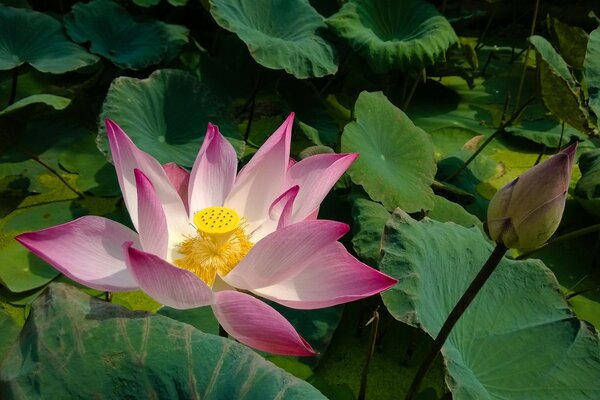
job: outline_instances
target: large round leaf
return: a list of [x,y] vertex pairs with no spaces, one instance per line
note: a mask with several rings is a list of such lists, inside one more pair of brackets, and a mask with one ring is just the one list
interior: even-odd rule
[[58,74],[79,69],[94,64],[98,61],[98,57],[87,52],[81,47],[69,41],[63,31],[60,22],[51,17],[41,13],[33,11],[8,7],[0,5],[0,70],[12,69],[23,64],[28,63],[39,71]]
[[109,118],[117,122],[139,147],[151,154],[162,163],[175,162],[184,166],[191,167],[199,150],[208,122],[218,125],[222,133],[233,141],[239,151],[242,146],[239,132],[229,114],[225,101],[213,93],[195,77],[181,70],[157,70],[146,79],[138,79],[126,77],[119,77],[112,82],[105,100],[99,122],[99,146],[103,151],[108,152],[108,147],[104,123],[105,118]]
[[97,398],[101,393],[111,398],[128,399],[196,399],[325,399],[316,389],[276,367],[251,350],[233,341],[200,332],[189,325],[161,316],[153,316],[144,312],[132,312],[115,305],[88,296],[67,284],[55,284],[32,304],[32,312],[16,345],[3,361],[0,371],[0,394],[4,398]]
[[589,106],[596,115],[599,121],[600,119],[600,27],[594,30],[590,35],[583,66],[584,66],[584,70],[583,70],[589,98]]
[[375,93],[361,92],[355,106],[356,121],[345,126],[342,138],[342,152],[359,152],[360,156],[348,172],[354,182],[363,186],[372,199],[380,202],[389,210],[400,207],[408,212],[416,212],[422,209],[432,209],[434,204],[431,187],[436,169],[432,142],[428,134],[414,125],[408,117],[391,103],[387,99],[381,92]]
[[71,13],[65,19],[65,25],[68,33],[74,41],[80,43],[91,42],[90,50],[107,58],[120,68],[139,69],[159,63],[165,56],[169,48],[169,42],[167,34],[161,23],[155,21],[149,22],[137,22],[118,4],[110,0],[94,0],[88,3],[79,3],[74,6]]
[[432,64],[444,56],[445,51],[453,44],[459,42],[455,32],[445,17],[439,14],[433,5],[422,0],[351,0],[343,5],[339,12],[329,18],[326,22],[331,27],[368,61],[374,72],[385,72],[392,69],[419,69]]
[[[577,319],[568,307],[554,276],[540,260],[516,261],[504,258],[489,280],[456,325],[442,349],[449,375],[447,382],[456,400],[469,399],[540,399],[551,400],[574,399],[594,399],[600,397],[600,350],[598,334],[590,325]],[[492,251],[492,246],[477,228],[468,229],[451,223],[442,223],[427,219],[417,222],[398,209],[385,227],[383,242],[383,254],[380,264],[381,270],[400,280],[396,286],[382,294],[385,305],[396,319],[422,328],[433,337],[437,335],[447,316]]]
[[537,52],[537,61],[539,73],[540,92],[543,102],[547,109],[551,112],[558,118],[565,121],[575,128],[580,130],[586,133],[590,133],[591,128],[588,121],[588,113],[582,106],[580,97],[581,89],[577,87],[575,79],[573,78],[565,61],[546,39],[540,36],[534,35],[528,39],[535,48]]
[[210,12],[220,26],[237,34],[246,44],[251,54],[258,63],[268,68],[275,69],[282,69],[298,78],[319,77],[335,73],[337,69],[337,61],[333,47],[317,31],[325,27],[323,17],[314,10],[307,0],[257,0],[253,1],[237,0],[210,0]]

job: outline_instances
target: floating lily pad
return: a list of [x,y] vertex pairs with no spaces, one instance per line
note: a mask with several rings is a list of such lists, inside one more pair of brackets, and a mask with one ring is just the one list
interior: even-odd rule
[[0,282],[13,292],[24,292],[44,285],[57,276],[59,272],[37,257],[24,247],[13,239],[14,235],[27,231],[37,230],[73,220],[79,211],[72,207],[72,201],[61,201],[52,203],[18,209],[6,217],[2,222],[5,239],[0,246]]
[[210,13],[220,26],[236,34],[247,46],[253,58],[260,64],[271,69],[282,69],[298,78],[318,77],[333,74],[337,71],[337,61],[334,48],[320,34],[320,30],[326,27],[322,16],[316,12],[307,0],[297,0],[292,2],[283,0],[259,0],[248,2],[241,0],[210,0]]
[[431,188],[436,169],[434,158],[434,151],[430,136],[420,128],[416,127],[404,113],[387,100],[383,93],[362,92],[355,105],[356,121],[345,126],[342,138],[342,152],[360,152],[359,157],[347,172],[356,184],[362,185],[372,199],[380,202],[389,210],[399,207],[410,213],[433,208],[433,192]]
[[[516,261],[504,258],[494,273],[454,328],[442,350],[448,372],[447,382],[455,400],[500,398],[521,399],[587,399],[600,397],[600,350],[598,334],[590,325],[577,319],[562,296],[556,279],[540,260]],[[426,219],[418,223],[402,211],[397,211],[389,221],[384,234],[381,270],[400,280],[396,286],[382,294],[385,305],[395,318],[411,325],[420,327],[432,336],[436,336],[449,313],[492,251],[492,246],[477,228],[468,229],[451,223],[442,223]]]
[[36,106],[43,106],[51,108],[55,110],[61,110],[67,107],[71,103],[70,99],[64,97],[48,94],[37,94],[39,95],[34,95],[21,99],[4,109],[0,111],[0,116],[2,116],[25,110],[31,111],[32,108]]
[[595,114],[598,119],[600,119],[600,28],[596,28],[590,35],[584,62],[584,70],[583,70],[589,98],[589,106]]
[[60,165],[69,172],[78,174],[77,179],[77,186],[80,191],[88,191],[97,196],[116,196],[121,194],[114,166],[108,163],[106,159],[97,147],[93,136],[87,135],[75,142],[62,153],[59,158]]
[[32,311],[18,342],[4,359],[0,369],[0,393],[7,398],[22,396],[29,398],[49,397],[58,398],[93,398],[100,393],[110,393],[111,397],[134,399],[161,398],[190,398],[325,399],[316,389],[269,363],[250,349],[231,340],[203,333],[186,324],[164,317],[142,312],[134,312],[88,296],[68,285],[54,284],[32,304]]
[[48,73],[59,74],[83,68],[95,64],[100,58],[87,52],[82,47],[70,42],[64,33],[61,24],[55,19],[45,14],[29,10],[7,7],[0,5],[0,70],[12,69],[21,65],[27,63],[39,71]]
[[113,119],[129,135],[136,145],[156,158],[162,163],[174,162],[187,167],[192,166],[203,139],[208,122],[218,125],[221,132],[230,139],[239,155],[243,147],[240,133],[231,117],[226,100],[211,91],[195,77],[188,73],[180,70],[157,70],[146,79],[123,77],[115,78],[110,87],[99,120],[99,133],[98,142],[102,151],[108,154],[108,145],[104,123],[105,118]]
[[110,0],[94,0],[88,3],[78,3],[74,5],[72,11],[65,18],[65,25],[67,32],[73,40],[79,43],[90,42],[90,50],[95,53],[107,58],[120,68],[129,69],[141,69],[161,62],[169,49],[169,38],[163,24],[157,21],[143,22],[136,22],[123,7]]
[[436,9],[431,3],[420,0],[352,0],[345,3],[339,12],[329,18],[326,23],[367,60],[374,71],[380,73],[395,69],[407,70],[424,68],[443,58],[446,51],[452,44],[458,43],[458,39],[449,22]]

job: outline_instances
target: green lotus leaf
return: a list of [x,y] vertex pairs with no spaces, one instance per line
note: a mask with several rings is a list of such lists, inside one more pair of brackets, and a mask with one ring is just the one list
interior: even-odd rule
[[590,34],[584,62],[584,69],[583,71],[589,99],[589,106],[600,121],[600,28],[597,28]]
[[[441,351],[448,371],[447,383],[455,400],[509,398],[514,400],[537,399],[557,400],[568,399],[591,399],[600,397],[600,342],[597,333],[592,326],[576,318],[562,295],[555,277],[540,260],[515,261],[504,257],[499,266],[455,326]],[[383,254],[380,264],[381,270],[400,280],[392,289],[382,293],[384,304],[396,319],[421,328],[435,338],[446,318],[492,251],[492,246],[477,228],[468,229],[452,223],[443,223],[427,219],[417,222],[398,209],[386,225],[383,241]]]
[[354,200],[352,208],[353,226],[353,230],[352,245],[354,250],[363,261],[376,268],[380,257],[381,245],[381,239],[384,227],[390,216],[390,214],[382,204],[363,198],[358,198]]
[[4,359],[0,368],[0,394],[5,398],[94,398],[101,394],[120,399],[175,399],[179,398],[228,399],[324,399],[323,395],[307,383],[290,375],[267,361],[250,349],[233,341],[201,332],[191,326],[166,317],[142,312],[133,312],[107,302],[90,297],[66,284],[52,284],[47,291],[32,304],[32,311],[17,342]]
[[594,215],[600,218],[600,149],[594,149],[592,151],[582,154],[578,161],[578,165],[582,175],[581,179],[577,183],[574,193],[577,198],[584,208]]
[[77,186],[79,190],[84,192],[88,191],[94,195],[99,196],[116,196],[121,194],[114,166],[108,163],[106,159],[98,149],[93,136],[87,134],[69,146],[65,150],[59,157],[58,161],[62,167],[69,172],[77,174]]
[[34,68],[42,72],[58,74],[83,68],[95,64],[100,59],[96,56],[91,54],[81,47],[69,41],[63,31],[61,24],[55,19],[42,13],[18,8],[13,8],[0,5],[0,70],[12,69],[26,63],[30,64]]
[[356,121],[348,124],[344,129],[341,146],[343,152],[356,152],[361,154],[348,171],[353,182],[362,186],[372,199],[380,202],[389,210],[400,207],[408,212],[433,209],[434,197],[431,187],[435,173],[434,151],[430,136],[420,128],[416,127],[406,115],[392,104],[381,92],[375,93],[361,92],[355,106]]
[[374,71],[380,73],[395,69],[407,70],[420,69],[433,64],[444,56],[447,49],[453,44],[457,43],[458,39],[453,29],[445,17],[441,15],[431,3],[420,0],[351,0],[343,5],[339,12],[327,19],[327,24],[367,60]]
[[169,39],[166,31],[161,23],[155,21],[147,22],[137,22],[118,4],[110,0],[94,0],[88,3],[78,3],[74,5],[72,11],[65,18],[65,25],[67,32],[72,39],[79,43],[90,42],[90,51],[108,59],[120,68],[137,70],[161,62],[169,49]]
[[252,56],[259,64],[271,69],[282,69],[298,78],[318,77],[333,74],[337,71],[337,61],[334,48],[319,34],[319,30],[326,27],[322,16],[315,11],[307,0],[297,0],[292,2],[285,0],[257,0],[250,2],[242,0],[210,0],[210,12],[217,23],[225,29],[235,33],[247,46]]
[[571,26],[553,17],[547,16],[546,21],[549,31],[552,36],[553,41],[557,46],[561,55],[567,63],[575,68],[580,69],[583,67],[587,44],[590,36],[581,28],[577,26]]
[[327,106],[323,101],[316,88],[309,82],[290,78],[282,80],[279,90],[283,99],[288,104],[290,111],[296,112],[296,121],[304,135],[316,145],[330,146],[333,147],[337,146],[339,137],[339,130],[338,125],[335,120],[331,117],[327,111]]
[[3,308],[0,308],[0,357],[3,357],[8,351],[17,338],[21,328],[11,316],[5,312]]
[[175,162],[183,166],[191,167],[199,150],[208,122],[218,125],[221,132],[231,140],[238,153],[242,152],[243,144],[240,133],[230,115],[226,101],[212,92],[194,76],[181,70],[157,70],[146,79],[119,77],[112,82],[105,100],[99,120],[99,132],[98,143],[102,151],[109,153],[104,123],[105,118],[113,119],[132,139],[136,145],[156,158],[162,163]]
[[30,110],[34,107],[40,105],[49,107],[55,110],[61,110],[67,107],[71,103],[71,99],[59,96],[48,94],[37,94],[21,99],[4,109],[0,111],[0,116],[12,114],[18,111]]
[[133,3],[141,7],[150,7],[156,5],[161,1],[159,0],[132,0]]
[[2,221],[3,235],[5,239],[0,246],[0,281],[12,292],[18,293],[28,291],[44,285],[59,275],[58,271],[34,255],[14,239],[14,235],[27,231],[32,231],[67,222],[79,216],[79,212],[74,209],[71,201],[61,201],[29,207],[25,207],[15,210]]
[[540,90],[543,103],[549,111],[558,118],[566,122],[575,128],[583,132],[587,133],[591,131],[588,121],[588,116],[586,111],[581,104],[580,93],[580,89],[577,85],[565,61],[546,39],[540,36],[534,35],[529,38],[530,43],[534,46],[537,52],[537,62],[539,73]]

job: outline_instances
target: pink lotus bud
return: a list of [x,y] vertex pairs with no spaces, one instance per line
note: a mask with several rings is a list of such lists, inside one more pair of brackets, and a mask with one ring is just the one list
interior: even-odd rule
[[559,153],[527,171],[497,192],[489,203],[487,218],[488,231],[491,239],[504,245],[509,248],[526,249],[539,247],[549,239],[558,227],[564,210],[568,188],[570,183],[572,167],[574,163],[577,144],[576,142]]

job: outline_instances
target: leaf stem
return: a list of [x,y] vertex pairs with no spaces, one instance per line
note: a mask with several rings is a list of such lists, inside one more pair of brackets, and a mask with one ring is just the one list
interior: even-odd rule
[[[524,83],[527,68],[527,64],[529,55],[531,49],[531,45],[529,42],[527,49],[525,53],[525,58],[521,75],[515,104],[515,108],[519,107],[521,99]],[[529,36],[533,36],[535,32],[535,28],[536,26],[539,7],[539,0],[536,0],[532,22]]]
[[20,147],[19,150],[34,161],[41,165],[45,168],[58,179],[70,190],[77,195],[80,199],[86,198],[84,194],[69,184],[57,171],[34,154],[31,153]]
[[432,345],[428,353],[422,362],[418,370],[406,396],[406,400],[413,400],[426,374],[458,320],[463,314],[472,302],[483,286],[499,264],[508,249],[502,243],[498,243],[483,266],[452,310],[441,328]]
[[373,311],[372,318],[366,324],[373,324],[371,330],[369,340],[369,346],[366,359],[363,368],[361,376],[360,387],[358,396],[357,400],[364,400],[366,397],[366,392],[368,376],[369,367],[374,353],[377,340],[378,333],[379,319],[379,314],[377,309]]
[[[497,128],[495,132],[491,134],[466,161],[452,174],[446,179],[443,181],[449,182],[456,177],[468,167],[468,166],[484,149],[498,134],[502,132],[516,120],[522,113],[529,104],[535,100],[535,97],[531,97],[517,110],[513,114],[508,120],[504,122]],[[507,101],[505,104],[505,111],[508,104]]]
[[256,98],[260,87],[261,77],[261,70],[259,65],[257,72],[256,80],[255,81],[255,85],[252,92],[249,105],[250,105],[249,115],[248,117],[248,121],[244,135],[244,141],[248,142],[247,141],[250,133],[256,105]]
[[600,224],[596,224],[584,228],[569,232],[563,235],[556,237],[545,244],[535,249],[521,253],[520,255],[516,257],[517,260],[521,260],[528,257],[532,254],[548,246],[565,241],[579,237],[587,234],[595,232],[600,231]]
[[11,105],[15,102],[16,98],[18,80],[19,72],[19,67],[17,66],[12,69],[12,80],[10,93],[7,107]]
[[418,70],[417,76],[406,97],[404,100],[402,109],[405,113],[413,97],[416,90],[416,88],[421,80],[425,73],[425,69],[424,68],[419,71]]

